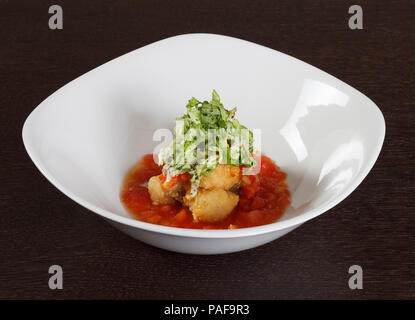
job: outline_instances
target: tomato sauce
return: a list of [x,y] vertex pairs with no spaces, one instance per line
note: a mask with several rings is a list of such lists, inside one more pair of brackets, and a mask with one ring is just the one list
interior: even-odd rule
[[242,176],[242,186],[239,203],[228,217],[221,221],[213,223],[207,222],[194,222],[191,211],[180,204],[174,205],[153,205],[145,183],[153,176],[161,174],[161,168],[154,162],[152,154],[147,154],[128,172],[124,180],[120,197],[122,202],[130,214],[137,219],[142,221],[166,226],[199,229],[235,229],[263,225],[275,222],[281,217],[290,202],[290,193],[285,181],[286,175],[271,159],[265,156],[261,156],[261,170],[257,176]]

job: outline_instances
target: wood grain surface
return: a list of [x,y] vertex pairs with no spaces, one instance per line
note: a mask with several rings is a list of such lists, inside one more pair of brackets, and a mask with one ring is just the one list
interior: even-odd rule
[[[96,299],[337,299],[415,299],[414,125],[415,1],[358,1],[364,12],[364,30],[349,30],[348,25],[348,9],[355,1],[326,0],[282,1],[39,1],[0,1],[0,125],[1,139],[0,198],[0,298],[62,299],[67,298]],[[35,167],[26,153],[21,138],[23,121],[40,102],[60,87],[93,68],[134,49],[170,36],[193,32],[218,33],[245,39],[283,52],[305,61],[339,78],[367,95],[380,107],[385,117],[387,129],[383,150],[374,168],[358,189],[339,205],[280,239],[264,246],[239,253],[215,256],[195,256],[172,253],[148,246],[117,231],[99,217],[73,202],[50,184]],[[64,29],[52,31],[48,27],[48,7],[54,3],[62,5],[64,16]],[[64,273],[64,289],[52,291],[48,287],[48,267],[54,264],[62,265]],[[348,267],[354,264],[362,265],[365,284],[363,290],[350,290],[348,286]]]

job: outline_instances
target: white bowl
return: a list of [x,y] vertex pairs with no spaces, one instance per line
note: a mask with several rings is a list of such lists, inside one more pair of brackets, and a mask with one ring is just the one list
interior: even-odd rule
[[[379,154],[384,139],[385,125],[382,113],[371,100],[353,88],[321,70],[280,52],[243,40],[213,34],[188,34],[165,39],[136,50],[104,64],[67,84],[42,102],[28,117],[23,128],[23,140],[27,151],[34,163],[49,181],[70,198],[106,219],[117,228],[135,238],[154,246],[173,251],[196,254],[213,254],[233,252],[255,247],[276,239],[333,207],[349,195],[361,182],[373,166]],[[185,105],[190,96],[209,99],[212,89],[217,89],[226,107],[238,106],[237,116],[247,127],[262,129],[262,152],[271,157],[288,175],[288,184],[292,194],[292,203],[280,221],[264,226],[232,230],[196,230],[168,227],[142,222],[132,218],[119,201],[120,186],[126,172],[143,154],[151,153],[158,142],[152,141],[153,132],[159,128],[172,128],[174,119],[185,112]]]

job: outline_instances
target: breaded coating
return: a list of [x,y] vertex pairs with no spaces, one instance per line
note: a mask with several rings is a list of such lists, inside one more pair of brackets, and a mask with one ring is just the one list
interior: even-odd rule
[[220,189],[213,189],[207,190],[203,189],[199,189],[198,193],[192,198],[188,195],[184,198],[184,202],[189,208],[192,212],[194,220],[199,221],[212,222],[219,221],[227,217],[237,205],[239,200],[239,196],[231,192]]
[[167,191],[163,189],[160,181],[159,176],[152,176],[148,182],[148,190],[153,204],[157,205],[174,204],[175,200],[169,196]]
[[148,190],[153,204],[158,205],[173,204],[181,201],[185,206],[189,207],[195,221],[214,222],[222,220],[228,216],[237,205],[239,201],[239,197],[238,192],[241,181],[240,172],[240,168],[223,164],[219,164],[215,170],[208,175],[201,178],[197,194],[193,197],[190,196],[190,181],[180,181],[167,189],[161,182],[159,176],[152,177],[148,182]]
[[219,164],[215,170],[208,175],[201,178],[199,187],[206,189],[211,189],[218,188],[222,189],[227,190],[231,189],[232,187],[240,182],[240,168],[238,167],[223,164]]

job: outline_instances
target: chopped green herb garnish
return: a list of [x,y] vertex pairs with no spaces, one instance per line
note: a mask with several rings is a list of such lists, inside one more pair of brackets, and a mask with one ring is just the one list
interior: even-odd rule
[[251,167],[257,165],[253,155],[253,133],[235,119],[236,108],[229,110],[225,109],[217,92],[213,90],[211,101],[200,101],[195,98],[191,98],[186,106],[188,112],[182,117],[176,119],[176,125],[174,131],[174,138],[170,145],[162,149],[159,154],[159,165],[163,165],[163,173],[169,181],[172,177],[186,172],[192,175],[191,181],[192,187],[191,194],[195,196],[201,177],[207,175],[215,169],[219,163],[223,163],[234,166],[240,166]]

